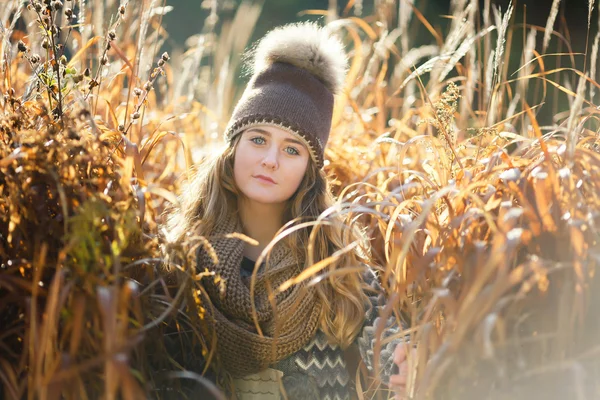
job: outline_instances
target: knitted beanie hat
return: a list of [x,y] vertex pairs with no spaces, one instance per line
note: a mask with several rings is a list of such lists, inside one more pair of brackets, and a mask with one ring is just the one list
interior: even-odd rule
[[253,126],[264,125],[276,126],[296,136],[306,145],[319,168],[323,167],[323,153],[330,133],[335,94],[342,89],[347,66],[347,58],[342,43],[327,30],[314,23],[295,23],[276,28],[261,39],[255,51],[252,65],[253,74],[241,98],[235,108],[225,133],[226,140],[231,144],[236,135]]

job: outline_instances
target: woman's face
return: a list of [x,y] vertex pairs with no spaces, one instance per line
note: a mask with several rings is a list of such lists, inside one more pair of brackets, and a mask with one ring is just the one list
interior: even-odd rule
[[299,186],[306,171],[310,157],[309,149],[297,138],[293,134],[273,126],[264,125],[250,128],[242,133],[236,149],[234,161],[234,178],[237,186],[245,196],[250,200],[265,204],[283,203],[290,199]]

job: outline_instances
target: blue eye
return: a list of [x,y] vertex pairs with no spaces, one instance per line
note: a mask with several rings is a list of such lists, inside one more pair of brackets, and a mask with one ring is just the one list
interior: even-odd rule
[[293,155],[299,155],[299,154],[298,150],[292,147],[287,147],[285,150],[288,154]]
[[258,136],[250,139],[250,140],[256,144],[263,144],[265,143],[265,139],[262,137]]

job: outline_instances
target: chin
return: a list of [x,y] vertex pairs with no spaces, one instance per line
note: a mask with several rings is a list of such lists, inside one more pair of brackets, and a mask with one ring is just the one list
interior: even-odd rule
[[286,200],[280,196],[277,196],[272,193],[267,193],[263,190],[250,190],[243,194],[250,200],[258,203],[265,204],[280,204]]

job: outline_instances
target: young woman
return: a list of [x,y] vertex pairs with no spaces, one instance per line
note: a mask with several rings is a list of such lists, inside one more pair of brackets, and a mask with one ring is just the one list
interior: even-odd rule
[[[211,243],[197,246],[197,272],[207,272],[203,281],[207,341],[216,344],[214,368],[231,379],[232,385],[224,389],[242,399],[280,399],[284,392],[287,399],[344,399],[350,396],[349,377],[343,350],[357,343],[363,360],[369,369],[378,371],[400,397],[404,391],[407,369],[404,344],[397,340],[381,346],[380,368],[372,367],[378,309],[383,305],[380,287],[372,270],[367,267],[368,244],[357,228],[346,226],[335,208],[326,177],[322,170],[324,149],[329,135],[335,94],[342,89],[347,62],[342,44],[325,29],[309,23],[284,26],[273,30],[262,39],[255,51],[252,77],[232,116],[225,134],[228,146],[222,153],[204,162],[181,196],[180,208],[170,216],[168,228],[169,239],[174,242],[189,242],[201,237]],[[390,320],[382,336],[387,337],[402,330]],[[306,279],[307,269],[315,265],[323,267],[316,272],[317,280]],[[395,365],[398,372],[390,373]]]

